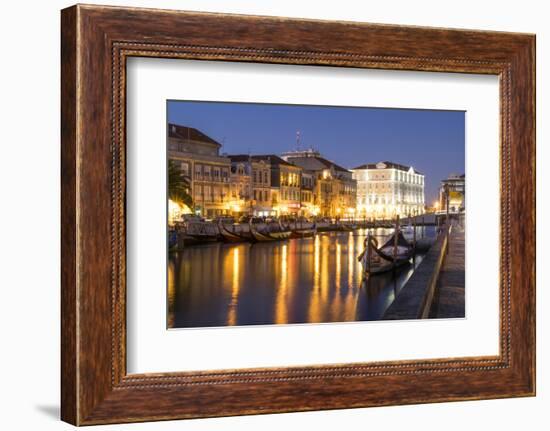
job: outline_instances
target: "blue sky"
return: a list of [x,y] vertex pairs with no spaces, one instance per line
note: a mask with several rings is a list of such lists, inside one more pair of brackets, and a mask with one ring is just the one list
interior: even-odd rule
[[450,111],[317,106],[204,102],[168,101],[168,122],[196,128],[222,144],[222,151],[231,154],[245,153],[258,154],[273,153],[277,154],[296,148],[296,132],[300,132],[300,145],[302,149],[312,147],[319,150],[323,156],[347,168],[352,168],[365,163],[374,163],[385,160],[413,166],[425,174],[426,190],[426,203],[432,203],[436,198],[440,181],[452,173],[464,174],[465,168],[465,113],[461,111]]

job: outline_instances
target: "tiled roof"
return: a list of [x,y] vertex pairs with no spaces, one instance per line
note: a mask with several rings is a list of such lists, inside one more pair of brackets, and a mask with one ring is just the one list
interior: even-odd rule
[[337,171],[344,172],[350,172],[350,171],[331,161],[322,157],[318,156],[308,156],[304,157],[289,157],[289,162],[297,165],[307,170],[315,171],[333,168]]
[[267,161],[272,165],[281,165],[294,166],[299,167],[295,165],[295,164],[287,162],[280,157],[276,155],[272,154],[269,154],[265,155],[255,155],[251,156],[253,160],[263,160]]
[[224,156],[227,157],[233,162],[246,162],[250,160],[251,158],[251,156],[247,154],[241,154],[233,155],[229,154]]
[[168,126],[169,136],[174,138],[191,140],[201,142],[207,143],[214,144],[221,147],[221,144],[216,141],[200,131],[194,128],[189,127],[170,123]]

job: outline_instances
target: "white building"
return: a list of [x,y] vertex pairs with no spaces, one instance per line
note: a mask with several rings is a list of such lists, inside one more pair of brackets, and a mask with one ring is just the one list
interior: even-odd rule
[[352,169],[353,177],[357,182],[357,216],[362,217],[380,219],[394,218],[397,214],[401,217],[424,213],[424,175],[411,167],[387,161],[374,164],[365,164]]

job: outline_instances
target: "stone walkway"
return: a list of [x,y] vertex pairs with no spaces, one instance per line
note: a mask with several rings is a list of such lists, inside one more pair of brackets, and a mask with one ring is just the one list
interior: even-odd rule
[[465,317],[465,235],[464,228],[458,225],[454,225],[450,235],[449,250],[442,269],[439,280],[438,285],[430,311],[430,318],[452,318]]

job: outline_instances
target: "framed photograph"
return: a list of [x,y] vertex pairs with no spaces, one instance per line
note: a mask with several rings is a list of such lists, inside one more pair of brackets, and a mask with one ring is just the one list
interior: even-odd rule
[[535,35],[81,5],[62,10],[62,156],[62,419],[76,425],[97,424],[529,396],[535,392]]

